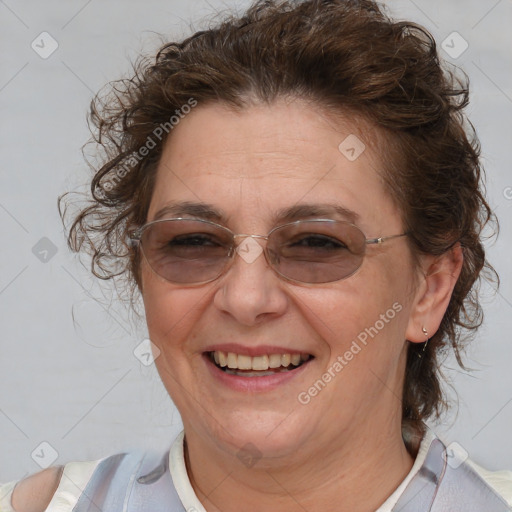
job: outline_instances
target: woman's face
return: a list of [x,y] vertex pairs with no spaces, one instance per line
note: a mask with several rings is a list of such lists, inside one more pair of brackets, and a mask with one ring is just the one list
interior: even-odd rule
[[[413,287],[415,272],[405,238],[397,238],[380,245],[369,245],[361,268],[348,279],[324,284],[306,285],[287,282],[274,273],[261,254],[252,261],[237,254],[231,267],[223,276],[207,284],[191,286],[170,283],[157,276],[142,259],[142,287],[150,338],[162,351],[156,362],[161,378],[181,414],[186,430],[233,454],[250,442],[260,453],[288,457],[321,446],[333,449],[341,438],[359,438],[380,429],[400,429],[401,395],[405,365],[405,337],[415,299]],[[219,104],[197,107],[175,127],[162,155],[147,221],[153,220],[164,207],[177,205],[174,216],[191,216],[186,209],[180,214],[179,203],[200,203],[221,212],[222,219],[216,220],[236,233],[265,235],[280,222],[278,213],[300,206],[327,208],[323,214],[301,217],[308,209],[296,210],[297,218],[328,218],[353,221],[368,238],[399,234],[404,230],[399,213],[387,192],[377,171],[381,163],[371,143],[372,132],[362,135],[350,121],[335,124],[306,103],[279,101],[273,104],[249,107],[237,113]],[[295,354],[307,354],[311,358],[295,370],[263,376],[244,376],[223,372],[208,356],[214,351],[246,356],[260,356],[257,361]],[[341,144],[348,136],[358,133],[367,148],[356,158],[362,147],[353,136]],[[354,220],[334,210],[336,206],[354,212]]]

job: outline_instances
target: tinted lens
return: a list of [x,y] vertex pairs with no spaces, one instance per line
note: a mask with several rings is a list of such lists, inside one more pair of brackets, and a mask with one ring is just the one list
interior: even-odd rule
[[[326,220],[313,220],[296,222],[276,228],[269,234],[266,254],[269,264],[284,277],[298,282],[309,283],[323,283],[337,281],[350,276],[360,267],[365,253],[366,243],[364,234],[355,226],[346,222]],[[168,281],[185,284],[203,283],[211,281],[220,276],[230,261],[233,245],[233,235],[229,230],[208,222],[189,220],[168,219],[148,224],[144,230],[141,239],[142,251],[151,268],[159,275]]]
[[151,268],[159,275],[169,281],[177,283],[197,283],[206,282],[214,279],[221,274],[228,261],[233,239],[229,231],[213,224],[206,222],[182,220],[163,220],[150,224],[144,229],[141,240],[141,244],[144,255]]
[[283,276],[293,280],[308,283],[322,283],[336,281],[347,277],[354,273],[360,266],[364,256],[366,244],[364,234],[355,226],[349,223],[329,220],[305,221],[289,224],[275,229],[269,237],[269,244],[268,249],[274,256],[273,266]]

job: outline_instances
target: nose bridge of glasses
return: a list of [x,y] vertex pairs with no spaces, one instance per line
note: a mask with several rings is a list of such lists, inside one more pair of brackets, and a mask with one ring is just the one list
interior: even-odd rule
[[[259,243],[257,239],[268,241],[268,236],[255,234],[249,234],[242,233],[238,234],[233,234],[233,250],[245,259],[247,262],[252,263],[265,249],[264,244]],[[251,256],[249,257],[250,252]],[[247,255],[247,257],[243,256]]]
[[265,252],[264,247],[255,239],[261,239],[268,240],[268,236],[261,235],[241,234],[233,235],[233,239],[239,239],[239,241],[234,248],[236,252],[246,263],[251,264]]
[[245,234],[241,233],[243,234],[234,234],[233,237],[234,239],[241,238],[258,238],[268,240],[268,236],[264,235],[250,234]]

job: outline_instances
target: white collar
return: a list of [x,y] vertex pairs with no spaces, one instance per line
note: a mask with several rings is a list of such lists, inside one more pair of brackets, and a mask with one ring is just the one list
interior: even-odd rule
[[207,512],[197,497],[189,479],[186,467],[184,453],[184,430],[177,437],[170,448],[169,457],[169,467],[172,479],[177,493],[186,511],[203,512]]

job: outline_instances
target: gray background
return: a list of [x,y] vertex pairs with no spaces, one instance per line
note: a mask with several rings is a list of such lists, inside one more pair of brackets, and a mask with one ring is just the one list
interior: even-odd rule
[[[0,145],[1,149],[0,222],[1,231],[0,272],[1,344],[0,361],[0,482],[20,478],[37,470],[57,456],[55,463],[99,458],[131,447],[165,447],[180,429],[180,418],[160,383],[153,366],[142,365],[132,351],[146,336],[143,322],[133,317],[106,284],[101,287],[67,250],[56,206],[56,196],[85,182],[88,172],[79,149],[89,136],[84,116],[93,93],[108,81],[130,72],[129,62],[142,50],[149,54],[161,44],[158,34],[177,39],[204,26],[202,17],[235,5],[242,7],[249,2],[184,0],[32,1],[0,0]],[[415,20],[430,29],[440,43],[456,30],[470,45],[456,60],[440,50],[446,59],[462,66],[470,76],[473,90],[469,113],[481,139],[488,178],[488,195],[501,221],[501,237],[488,247],[489,257],[503,278],[500,293],[494,297],[485,287],[486,322],[467,356],[468,365],[476,370],[470,374],[459,371],[451,360],[446,362],[446,373],[460,397],[460,406],[444,419],[443,426],[436,429],[448,443],[456,439],[473,459],[491,469],[512,468],[512,406],[511,345],[512,288],[510,264],[512,208],[511,139],[512,94],[511,33],[512,1],[506,0],[445,1],[441,0],[388,0],[389,9],[398,17]],[[30,46],[42,31],[48,31],[60,46],[48,59],[42,59]],[[51,244],[40,239],[47,237],[58,251],[52,257]]]

